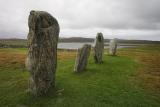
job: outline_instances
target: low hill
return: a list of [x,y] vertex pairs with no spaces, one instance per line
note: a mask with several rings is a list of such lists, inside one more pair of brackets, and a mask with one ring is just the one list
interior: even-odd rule
[[[160,41],[156,41],[142,40],[131,40],[121,39],[117,39],[118,43],[123,43],[136,44],[160,44]],[[90,38],[76,37],[73,37],[69,38],[61,38],[60,37],[59,42],[94,42],[94,38]],[[109,42],[111,40],[109,39],[105,39],[105,42]]]
[[[25,39],[0,39],[0,47],[14,47],[12,48],[17,47],[27,47],[27,40]],[[87,42],[94,42],[94,38],[90,38],[76,37],[72,37],[68,38],[59,38],[59,42],[61,43],[64,42],[62,43],[66,42],[64,43],[77,42],[84,42],[82,43]],[[129,40],[121,39],[117,39],[118,43],[123,44],[160,44],[160,41],[156,41],[142,40]],[[109,42],[111,40],[109,39],[105,39],[105,42]]]

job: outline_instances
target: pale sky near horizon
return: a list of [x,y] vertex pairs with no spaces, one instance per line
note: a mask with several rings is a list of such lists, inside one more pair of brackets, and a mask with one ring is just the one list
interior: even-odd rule
[[109,38],[132,39],[156,40],[160,40],[160,0],[0,0],[0,38],[26,38],[28,31],[28,18],[30,10],[39,10],[48,12],[57,19],[60,25],[60,37],[87,37],[94,38],[97,32],[103,32],[105,39]]

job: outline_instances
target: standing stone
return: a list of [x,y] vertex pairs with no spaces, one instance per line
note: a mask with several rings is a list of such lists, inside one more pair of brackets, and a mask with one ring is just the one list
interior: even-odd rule
[[88,59],[90,54],[91,49],[91,45],[86,44],[80,49],[78,49],[77,56],[74,69],[75,72],[80,72],[84,70],[86,68]]
[[116,39],[112,39],[111,41],[110,39],[109,48],[109,54],[114,56],[115,55],[116,55],[117,48],[117,44]]
[[54,87],[55,85],[55,75],[57,64],[57,44],[59,36],[59,25],[56,19],[49,14],[49,13],[42,11],[31,11],[29,17],[28,24],[29,28],[28,41],[28,49],[29,47],[28,55],[26,61],[26,67],[29,71],[31,75],[30,79],[29,80],[29,89],[31,93],[38,96],[44,94],[48,91],[50,87]]
[[97,33],[97,35],[95,41],[94,53],[94,57],[95,63],[102,63],[103,59],[104,47],[104,41],[103,34],[101,33]]

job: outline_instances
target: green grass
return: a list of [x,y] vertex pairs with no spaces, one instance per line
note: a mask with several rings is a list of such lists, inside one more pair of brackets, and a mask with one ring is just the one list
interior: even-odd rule
[[[104,59],[104,63],[99,65],[95,64],[91,54],[87,68],[84,72],[80,73],[74,73],[73,70],[75,58],[68,59],[64,60],[58,60],[58,67],[56,77],[56,88],[50,90],[46,96],[38,97],[38,98],[31,95],[27,92],[29,74],[27,71],[23,71],[18,68],[11,67],[7,68],[4,66],[0,66],[0,107],[160,107],[160,96],[155,96],[149,93],[144,89],[134,84],[132,78],[136,73],[139,66],[137,62],[133,59],[125,57],[119,56],[114,57],[105,55]],[[24,49],[18,49],[13,51],[21,54],[25,53],[27,51]],[[8,49],[9,52],[13,49]]]

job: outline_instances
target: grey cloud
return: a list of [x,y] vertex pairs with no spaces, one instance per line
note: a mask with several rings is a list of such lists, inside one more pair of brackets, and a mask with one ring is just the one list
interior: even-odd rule
[[159,38],[160,32],[160,11],[159,13],[160,8],[159,3],[160,5],[160,0],[78,0],[80,1],[74,0],[37,0],[39,1],[33,0],[0,0],[0,38],[4,37],[5,34],[8,37],[15,37],[15,35],[19,35],[18,37],[24,38],[27,35],[28,29],[27,21],[30,10],[42,10],[47,11],[57,18],[60,24],[61,28],[61,36],[79,36],[88,35],[93,38],[95,33],[100,31],[105,33],[107,35],[113,35],[109,37],[111,38],[115,35],[120,35],[116,38],[135,38],[140,39],[146,36],[150,40],[154,34],[154,38]]
[[[77,18],[78,19],[74,21],[77,23],[74,23],[69,27],[74,28],[80,28],[97,27],[117,29],[134,29],[159,30],[160,28],[159,24],[160,22],[160,14],[158,11],[160,10],[160,6],[157,5],[160,4],[160,1],[158,0],[151,0],[147,2],[146,0],[112,0],[111,4],[109,1],[110,0],[104,0],[103,2],[100,0],[101,3],[97,4],[94,4],[90,3],[91,6],[87,7],[90,8],[85,10],[82,9],[84,13],[80,13],[80,16],[77,15],[75,19]],[[86,14],[87,12],[87,16]]]

